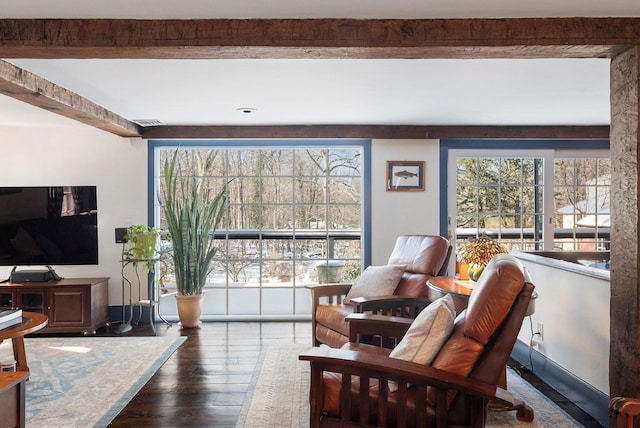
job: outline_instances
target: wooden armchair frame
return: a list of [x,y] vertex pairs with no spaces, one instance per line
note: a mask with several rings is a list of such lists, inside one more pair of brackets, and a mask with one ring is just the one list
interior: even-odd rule
[[[311,366],[311,376],[310,399],[311,407],[310,424],[311,428],[322,427],[360,427],[370,425],[382,427],[389,426],[390,416],[388,412],[389,391],[387,385],[388,380],[398,382],[397,400],[397,414],[394,419],[397,427],[415,426],[420,427],[447,427],[449,414],[448,409],[449,394],[459,392],[466,394],[471,398],[470,413],[471,427],[482,427],[486,418],[487,405],[489,401],[499,406],[520,408],[524,409],[524,403],[505,390],[496,386],[427,366],[370,353],[324,347],[314,348],[300,354],[299,359],[309,361]],[[340,400],[341,415],[338,419],[321,413],[324,407],[323,372],[339,373],[342,377]],[[369,422],[369,387],[375,381],[379,382],[377,422]],[[408,384],[415,390],[415,410],[413,418],[407,408],[399,404],[407,402]],[[355,390],[360,410],[360,418],[358,422],[351,422],[349,413]],[[432,420],[427,415],[428,399],[427,386],[436,396],[432,406],[434,413]],[[353,385],[354,378],[359,379],[359,385]]]
[[[434,427],[448,427],[449,398],[452,394],[460,392],[471,397],[470,413],[471,427],[483,427],[486,419],[487,404],[490,400],[492,408],[515,409],[517,418],[524,421],[533,421],[533,410],[505,389],[473,379],[423,365],[392,358],[382,353],[362,352],[349,349],[322,348],[313,348],[299,355],[299,359],[309,361],[311,365],[311,385],[310,392],[311,414],[311,427],[361,427],[371,423],[365,419],[369,413],[369,387],[373,381],[378,381],[378,419],[375,425],[385,427],[389,421],[388,408],[389,393],[387,385],[388,381],[398,382],[396,403],[407,403],[408,385],[415,389],[415,421],[409,422],[410,412],[398,405],[398,413],[394,419],[397,427],[413,426],[424,427],[430,426],[426,411],[428,404],[434,409]],[[394,346],[406,333],[414,320],[407,318],[357,313],[347,316],[350,325],[349,344],[357,349],[360,337],[377,337],[381,347]],[[324,407],[323,372],[341,373],[342,379],[340,398],[341,417],[337,420],[321,413]],[[360,419],[358,423],[350,422],[348,411],[356,389],[358,393]],[[427,386],[431,389],[436,398],[434,403],[428,403]],[[353,375],[359,379],[359,385],[353,385]]]
[[610,419],[609,428],[630,428],[638,426],[640,423],[640,399],[636,398],[620,397],[613,397],[609,403],[609,409]]
[[354,306],[354,313],[364,313],[364,312],[383,315],[414,318],[426,307],[431,303],[431,299],[418,297],[408,297],[392,295],[378,298],[362,298],[362,297],[350,299]]
[[313,346],[319,346],[320,344],[316,337],[316,309],[319,304],[342,304],[346,296],[352,285],[351,283],[342,283],[340,284],[320,284],[306,285],[305,288],[309,289],[311,294],[311,300],[312,304],[311,317],[313,336]]
[[[366,313],[393,316],[414,318],[425,308],[432,302],[427,298],[397,296],[395,295],[368,298],[360,297],[351,299],[355,313]],[[320,304],[342,304],[352,284],[348,283],[342,283],[340,284],[327,284],[307,285],[306,288],[310,290],[312,302],[312,326],[314,333],[313,346],[319,346],[320,344],[315,337],[316,316],[316,312],[315,308]]]
[[[534,286],[526,280],[521,265],[514,257],[506,256],[494,258],[488,268],[490,273],[479,286],[470,312],[466,310],[457,317],[454,332],[443,346],[433,365],[427,366],[389,357],[390,350],[406,333],[414,320],[407,318],[364,314],[350,314],[346,318],[349,324],[349,342],[340,349],[324,347],[311,349],[299,355],[300,360],[309,361],[311,366],[310,402],[311,406],[310,427],[334,427],[379,426],[408,427],[485,426],[489,403],[493,409],[516,410],[516,417],[523,421],[533,421],[534,411],[504,388],[506,363],[529,305]],[[476,337],[486,337],[482,351],[465,361],[466,354],[460,356],[461,363],[474,364],[468,375],[455,373],[456,353],[465,348]],[[510,292],[513,299],[504,319],[501,314],[508,302],[500,299],[503,292]],[[491,325],[491,331],[484,331],[485,336],[474,336],[475,322],[482,326]],[[370,345],[371,336],[381,341],[383,349]],[[398,390],[390,394],[388,387],[389,380],[397,383]],[[518,268],[525,282],[519,283],[516,274]],[[358,343],[361,337],[367,337],[367,344]],[[522,287],[517,295],[513,295],[518,286]],[[493,320],[486,318],[490,314],[496,314]],[[462,329],[468,330],[471,336],[466,336]],[[438,366],[439,356],[443,358]],[[466,322],[472,323],[464,328]]]
[[350,315],[346,318],[349,323],[350,330],[349,333],[349,344],[361,343],[361,337],[366,337],[370,339],[366,342],[371,344],[371,337],[379,338],[377,342],[378,346],[392,349],[403,338],[413,321],[411,318],[388,316],[384,315],[366,314],[359,313]]
[[[439,269],[428,274],[424,266],[419,263],[420,269],[414,272],[410,269],[409,273],[414,273],[425,277],[422,285],[425,290],[422,297],[417,293],[402,293],[384,296],[351,299],[348,306],[352,306],[354,314],[364,312],[415,318],[423,308],[429,305],[431,301],[426,296],[426,280],[432,275],[445,275],[449,266],[449,262],[452,252],[452,246],[445,238],[435,235],[418,235],[412,236],[408,235],[399,237],[389,262],[398,263],[404,262],[406,256],[403,252],[407,248],[415,253],[409,253],[410,261],[417,259],[424,263],[424,254],[440,255],[444,258],[440,261],[436,255],[432,261],[437,259],[437,266],[432,269]],[[312,303],[311,312],[312,316],[313,346],[319,346],[322,342],[318,339],[317,332],[318,321],[317,316],[317,308],[321,305],[342,305],[352,285],[351,283],[343,283],[339,284],[320,284],[308,285],[304,287],[310,290]],[[416,247],[414,239],[423,239],[427,240],[436,238],[437,244],[426,244],[430,247]],[[402,278],[401,284],[405,281],[415,284],[421,283],[414,279]],[[339,334],[346,340],[344,331],[341,327]],[[445,248],[440,248],[443,244],[447,244]],[[341,312],[340,308],[335,312]],[[414,294],[410,296],[406,294]]]

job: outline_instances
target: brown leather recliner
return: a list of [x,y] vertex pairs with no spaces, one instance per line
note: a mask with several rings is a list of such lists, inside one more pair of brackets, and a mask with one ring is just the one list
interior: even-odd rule
[[392,296],[383,296],[372,298],[357,298],[352,300],[353,304],[343,302],[352,284],[323,284],[306,286],[311,291],[312,303],[312,327],[314,334],[314,347],[323,344],[338,348],[349,341],[349,327],[344,318],[355,312],[367,312],[389,314],[414,318],[429,302],[426,283],[429,278],[438,275],[445,275],[451,253],[451,245],[447,239],[436,235],[405,235],[398,238],[387,264],[406,265],[405,272]]
[[[438,427],[443,426],[484,427],[489,403],[517,410],[519,420],[533,421],[533,411],[504,389],[506,365],[526,313],[534,286],[530,283],[525,270],[517,259],[510,255],[500,254],[489,263],[471,296],[468,308],[456,318],[452,334],[444,343],[430,366],[388,357],[391,350],[350,342],[341,349],[313,348],[301,354],[299,358],[311,362],[310,426],[377,426],[381,427],[414,426]],[[409,324],[407,320],[364,314],[351,315],[351,337],[383,330],[388,333],[392,328],[382,328],[384,320],[396,323],[399,328],[395,337],[402,337]],[[395,392],[389,392],[387,381],[396,381],[399,389]]]

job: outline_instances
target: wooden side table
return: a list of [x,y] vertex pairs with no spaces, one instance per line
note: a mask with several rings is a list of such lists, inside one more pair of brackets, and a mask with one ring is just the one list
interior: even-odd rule
[[0,407],[0,426],[15,427],[25,427],[25,382],[28,377],[28,372],[2,372],[0,375],[0,400],[3,404]]
[[429,299],[434,300],[442,297],[448,294],[452,296],[456,312],[457,315],[467,307],[469,298],[473,290],[474,282],[467,280],[460,280],[450,276],[438,276],[430,278],[427,282],[427,285],[429,289]]
[[49,318],[45,315],[40,313],[26,312],[23,311],[22,316],[22,323],[0,330],[0,343],[7,338],[12,340],[14,358],[16,361],[16,371],[28,372],[29,370],[27,363],[26,354],[24,344],[24,336],[44,328],[47,324]]

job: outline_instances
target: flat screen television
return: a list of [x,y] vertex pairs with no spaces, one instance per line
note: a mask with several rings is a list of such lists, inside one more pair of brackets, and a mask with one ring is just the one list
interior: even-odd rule
[[89,265],[98,264],[97,216],[96,186],[30,186],[26,187],[0,187],[0,266],[67,265]]

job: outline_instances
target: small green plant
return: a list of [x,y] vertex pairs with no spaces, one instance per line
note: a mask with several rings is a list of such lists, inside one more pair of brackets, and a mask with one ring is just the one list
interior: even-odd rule
[[124,259],[130,261],[135,265],[139,262],[144,262],[146,267],[149,272],[155,271],[155,263],[159,257],[158,240],[160,232],[160,228],[151,227],[144,225],[133,225],[128,227],[125,236],[127,242],[127,246],[123,254]]

